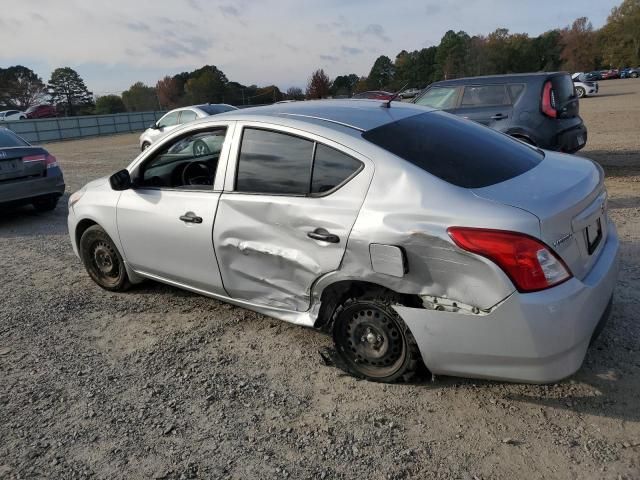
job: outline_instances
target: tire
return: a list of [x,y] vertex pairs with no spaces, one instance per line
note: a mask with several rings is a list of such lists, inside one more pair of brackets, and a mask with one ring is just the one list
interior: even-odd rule
[[633,78],[638,78],[639,74],[636,72],[632,72],[634,73],[631,73],[630,77]]
[[347,299],[336,309],[332,318],[332,326],[333,338],[337,352],[352,375],[375,382],[390,383],[398,381],[407,381],[413,377],[420,363],[420,354],[416,341],[407,326],[391,305],[397,303],[397,299],[393,294],[383,293]]
[[196,157],[204,156],[210,154],[210,150],[207,144],[202,140],[197,140],[193,145],[193,155]]
[[141,151],[145,151],[148,147],[149,149],[150,143],[148,142],[143,142],[143,144],[141,146]]
[[576,87],[576,92],[579,98],[582,98],[586,96],[586,92],[584,88],[582,87]]
[[79,244],[79,250],[80,256],[88,273],[92,280],[105,290],[117,292],[127,290],[131,285],[124,264],[123,260],[114,243],[101,226],[93,225],[86,230],[81,237]]
[[47,212],[52,211],[56,208],[59,198],[58,196],[50,196],[48,197],[43,197],[35,199],[32,202],[33,207],[39,212]]

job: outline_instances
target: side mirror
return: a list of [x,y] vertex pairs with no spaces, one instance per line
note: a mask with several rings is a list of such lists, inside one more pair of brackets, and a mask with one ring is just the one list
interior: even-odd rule
[[156,130],[160,128],[158,124],[154,122],[149,128]]
[[112,189],[116,191],[122,191],[131,188],[132,184],[131,178],[128,170],[124,169],[113,174],[109,179],[110,184]]

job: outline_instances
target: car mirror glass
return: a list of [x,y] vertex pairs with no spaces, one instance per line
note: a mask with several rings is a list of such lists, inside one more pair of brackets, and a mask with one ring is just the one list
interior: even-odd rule
[[122,191],[131,188],[132,184],[130,175],[127,169],[123,169],[113,174],[109,179],[110,184],[112,189],[116,191]]

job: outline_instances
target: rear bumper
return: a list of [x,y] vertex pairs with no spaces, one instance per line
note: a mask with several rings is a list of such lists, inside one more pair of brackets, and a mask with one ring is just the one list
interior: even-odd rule
[[53,195],[62,196],[65,190],[65,185],[63,176],[61,172],[56,175],[52,175],[49,171],[49,176],[23,180],[9,181],[0,183],[0,203],[28,202],[30,200],[42,196]]
[[426,365],[433,373],[450,375],[536,383],[554,382],[571,375],[580,368],[591,340],[598,333],[598,326],[605,323],[610,311],[609,307],[617,278],[619,241],[614,225],[610,224],[607,242],[598,260],[587,277],[582,280],[574,278],[549,290],[528,294],[514,293],[486,315],[461,314],[405,307],[395,307],[414,335]]
[[583,123],[580,125],[575,127],[561,132],[556,137],[556,150],[566,153],[574,153],[585,147],[587,140],[587,130]]

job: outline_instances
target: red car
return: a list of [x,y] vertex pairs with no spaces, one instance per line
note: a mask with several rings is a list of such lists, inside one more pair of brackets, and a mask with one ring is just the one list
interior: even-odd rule
[[389,100],[393,98],[394,94],[389,92],[383,91],[368,91],[357,94],[353,95],[352,99],[366,99],[385,100]]
[[602,71],[601,74],[603,80],[619,78],[619,71],[615,69],[611,69],[611,70]]
[[28,119],[50,118],[56,117],[58,116],[56,108],[54,106],[46,104],[41,105],[33,106],[26,110],[26,115]]

